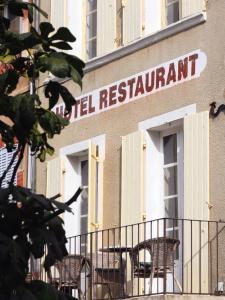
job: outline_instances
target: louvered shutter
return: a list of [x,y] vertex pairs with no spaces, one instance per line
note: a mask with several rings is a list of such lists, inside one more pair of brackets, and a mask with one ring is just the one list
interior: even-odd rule
[[181,5],[181,17],[183,18],[194,14],[205,10],[205,0],[182,0]]
[[[122,137],[122,175],[121,198],[121,226],[135,224],[143,221],[143,214],[145,213],[144,204],[143,194],[144,188],[143,184],[144,176],[144,135],[142,131],[137,131],[126,136]],[[143,224],[137,225],[124,227],[121,232],[121,245],[134,246],[140,242],[144,240],[145,228]],[[135,288],[139,288],[139,294],[144,287],[143,282],[138,282],[138,287],[135,282]],[[131,272],[131,267],[128,263],[127,272],[128,276],[127,281],[132,280],[130,276]],[[142,256],[144,254],[140,254],[139,260],[144,259]]]
[[[0,177],[2,176],[4,172],[7,168],[14,154],[17,149],[17,145],[16,144],[16,148],[14,151],[10,152],[9,153],[5,147],[2,147],[0,150]],[[7,187],[8,185],[8,183],[11,179],[15,165],[16,165],[18,158],[18,156],[17,156],[12,165],[12,166],[7,173],[5,177],[5,178],[2,183],[2,187]],[[15,177],[14,183],[16,186],[17,178],[17,177]]]
[[67,25],[67,0],[52,0],[51,3],[51,22],[56,30],[60,27],[66,27]]
[[88,230],[89,232],[98,229],[98,222],[96,212],[96,202],[97,186],[96,182],[97,162],[97,148],[95,144],[91,142],[90,142],[89,146],[88,163]]
[[48,197],[52,197],[58,195],[56,194],[61,194],[62,196],[56,199],[59,201],[63,201],[64,181],[64,165],[63,158],[59,157],[56,158],[51,160],[47,162],[47,177],[46,196]]
[[144,31],[144,35],[147,35],[157,31],[161,29],[162,27],[162,10],[163,12],[162,5],[162,0],[154,1],[156,0],[144,0],[144,14],[143,19]]
[[124,0],[123,17],[123,44],[125,45],[130,42],[136,40],[141,37],[142,33],[142,0],[136,1],[138,0]]
[[99,56],[109,52],[116,48],[116,40],[115,42],[116,36],[116,1],[114,0],[98,0],[97,3],[97,55]]
[[122,137],[122,170],[121,205],[121,226],[136,223],[142,221],[142,216],[144,212],[143,191],[143,167],[144,145],[144,139],[143,132],[137,131],[126,136]]
[[[209,114],[207,110],[206,112],[197,113],[184,118],[184,219],[209,220],[209,211],[208,207],[209,197]],[[207,222],[203,223],[197,222],[190,223],[186,220],[184,230],[184,292],[208,293],[208,226]],[[198,279],[201,278],[201,283]]]

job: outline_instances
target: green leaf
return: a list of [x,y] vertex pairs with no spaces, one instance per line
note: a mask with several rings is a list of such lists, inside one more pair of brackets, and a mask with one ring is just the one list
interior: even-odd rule
[[50,110],[57,104],[59,97],[60,84],[57,82],[53,81],[49,81],[47,85],[46,84],[45,93],[45,97],[49,98],[49,110]]
[[8,188],[0,188],[0,205],[5,204],[7,204],[9,201],[10,189]]
[[54,155],[55,150],[54,149],[54,148],[47,143],[46,144],[46,150],[47,154],[51,155],[50,156]]
[[1,75],[0,76],[0,93],[11,93],[16,87],[18,83],[19,78],[19,74],[16,71],[12,70],[8,70],[8,71]]
[[65,211],[72,212],[72,209],[67,205],[66,204],[56,200],[52,199],[51,202],[59,209]]
[[59,90],[61,97],[62,97],[66,107],[66,114],[70,113],[72,109],[72,107],[76,102],[75,98],[72,95],[66,87],[61,85],[60,88],[60,92]]
[[10,1],[8,5],[9,12],[14,15],[17,16],[19,16],[23,17],[24,13],[23,14],[23,9],[27,9],[27,7],[26,3],[13,1]]
[[64,42],[55,42],[50,45],[59,49],[66,50],[71,50],[72,48],[68,43]]
[[38,154],[37,158],[41,159],[40,160],[40,162],[44,162],[46,158],[46,149],[43,147],[42,147],[39,154]]
[[65,58],[64,53],[59,53],[51,53],[47,55],[40,56],[37,62],[37,66],[42,70],[46,71],[46,70],[51,72],[54,75],[60,78],[63,78],[70,77],[70,69],[67,61]]
[[79,85],[82,89],[82,77],[80,73],[75,68],[71,67],[71,76],[74,82],[79,84]]
[[54,31],[55,29],[51,23],[47,22],[43,22],[41,23],[40,23],[39,27],[40,29],[42,38],[46,39],[50,33]]
[[35,296],[30,290],[26,289],[27,290],[24,290],[21,296],[22,297],[18,299],[22,300],[37,300],[37,298]]
[[25,4],[32,6],[33,7],[41,14],[46,18],[48,18],[48,14],[34,3],[25,2],[27,3]]
[[29,289],[36,298],[38,300],[58,300],[58,295],[57,291],[53,286],[42,281],[34,280],[36,281],[33,281],[29,284],[26,285],[27,289]]
[[64,27],[60,27],[55,34],[50,37],[50,40],[54,41],[56,40],[60,40],[68,42],[75,42],[76,40],[76,39],[72,34],[68,28]]
[[28,18],[30,25],[33,21],[33,9],[32,5],[28,4],[27,6],[28,10]]

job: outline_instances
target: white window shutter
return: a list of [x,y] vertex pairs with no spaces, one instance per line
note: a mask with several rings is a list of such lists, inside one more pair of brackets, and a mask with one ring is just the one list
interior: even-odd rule
[[[208,206],[209,202],[209,112],[205,111],[188,116],[184,118],[184,219],[204,220],[209,221],[209,210]],[[208,223],[193,222],[191,231],[191,223],[186,220],[184,228],[184,292],[199,292],[199,288],[201,287],[201,293],[208,293]],[[200,276],[199,271],[201,269],[201,286],[199,280]],[[190,246],[192,243],[192,250]],[[194,278],[196,275],[196,281]]]
[[144,145],[144,136],[142,131],[137,131],[126,136],[122,137],[122,172],[121,203],[121,226],[141,222],[143,221],[142,217],[144,212],[143,189],[143,177],[144,173],[143,169]]
[[50,20],[56,30],[60,27],[66,27],[67,25],[67,0],[51,0],[51,16]]
[[[17,149],[17,145],[16,148],[14,151],[10,152],[9,153],[5,147],[4,147],[0,149],[0,177],[2,176],[4,172],[7,168],[14,154]],[[11,179],[15,165],[16,165],[18,158],[17,156],[12,166],[8,172],[7,173],[4,180],[3,179],[2,187],[7,187],[8,185],[8,183]],[[16,184],[17,178],[17,176],[15,176],[14,184]]]
[[205,10],[205,0],[182,0],[181,5],[181,18],[184,18],[190,16],[194,14]]
[[97,186],[96,182],[97,162],[97,155],[96,157],[97,152],[97,148],[95,144],[91,142],[89,143],[88,164],[88,232],[91,232],[99,228],[98,227],[98,226],[96,218],[96,202]]
[[157,31],[161,29],[162,27],[162,10],[163,12],[162,5],[162,1],[160,0],[157,1],[153,0],[144,0],[144,6],[145,4],[144,11],[144,24],[143,22],[144,28],[144,34],[147,35]]
[[124,3],[123,12],[123,43],[124,45],[128,44],[128,43],[138,39],[142,36],[142,0],[124,0],[123,3]]
[[68,53],[75,55],[83,59],[84,59],[84,52],[85,36],[83,31],[84,31],[86,17],[83,2],[83,0],[67,0],[67,10],[68,14],[66,13],[67,26],[71,32],[76,38],[76,42],[71,44],[71,45],[73,49],[68,51]]
[[64,163],[63,158],[59,157],[56,158],[51,160],[47,162],[47,177],[46,196],[48,198],[58,195],[56,194],[60,194],[63,195],[55,200],[59,201],[63,201],[64,195]]
[[107,53],[111,51],[116,48],[116,1],[114,0],[98,0],[97,3],[97,55],[99,56]]

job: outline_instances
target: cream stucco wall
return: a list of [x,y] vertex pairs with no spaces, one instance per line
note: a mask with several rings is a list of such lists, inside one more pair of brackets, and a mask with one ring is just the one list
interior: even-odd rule
[[[200,77],[160,92],[151,95],[122,106],[70,124],[61,135],[55,138],[53,144],[57,156],[59,148],[106,133],[106,149],[104,167],[104,184],[103,223],[105,228],[120,224],[120,177],[121,137],[138,129],[138,122],[182,107],[193,103],[197,103],[197,111],[209,110],[209,104],[213,101],[220,103],[224,102],[225,78],[225,28],[224,24],[225,14],[225,0],[209,0],[207,7],[207,21],[187,31],[180,33],[106,65],[93,71],[86,73],[83,82],[83,93],[88,92],[114,82],[195,50],[200,49],[207,54],[207,65]],[[213,206],[210,211],[212,220],[225,219],[225,117],[222,113],[216,120],[210,120],[210,201]],[[39,164],[37,166],[37,191],[44,193],[46,188],[46,164]],[[66,82],[65,85],[75,92],[72,82]]]

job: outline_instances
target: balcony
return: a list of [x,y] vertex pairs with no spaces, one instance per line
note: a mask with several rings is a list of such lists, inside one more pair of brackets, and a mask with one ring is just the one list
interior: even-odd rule
[[49,281],[58,288],[80,299],[115,299],[159,295],[163,297],[168,294],[175,296],[196,297],[197,294],[202,297],[220,295],[224,295],[225,265],[225,223],[221,222],[196,220],[163,218],[151,221],[98,231],[68,238],[68,257],[54,266],[47,275],[41,267],[41,262],[31,263],[31,273],[43,280]]

